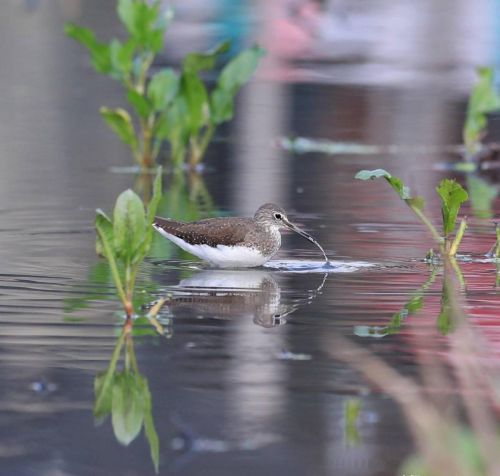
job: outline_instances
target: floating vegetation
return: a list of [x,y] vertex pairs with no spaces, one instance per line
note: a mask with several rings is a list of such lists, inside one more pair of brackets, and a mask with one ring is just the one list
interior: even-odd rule
[[152,225],[161,196],[161,188],[162,170],[159,166],[154,185],[152,198],[146,210],[142,201],[137,194],[130,189],[120,194],[116,202],[112,221],[100,208],[96,212],[96,219],[95,224],[97,232],[96,250],[98,255],[104,256],[109,264],[114,283],[125,310],[128,320],[134,314],[133,299],[136,277],[138,269],[150,249],[154,231]]
[[324,139],[318,139],[303,137],[283,137],[278,140],[278,147],[296,154],[315,153],[322,153],[328,155],[364,155],[414,153],[418,154],[441,153],[445,152],[462,154],[465,148],[460,145],[447,145],[443,146],[423,145],[402,145],[398,144],[384,145],[364,144],[352,142],[335,141]]
[[424,213],[425,203],[424,198],[419,196],[413,197],[410,194],[410,190],[400,178],[393,176],[384,169],[378,169],[374,170],[363,170],[358,172],[354,178],[364,180],[372,180],[378,178],[384,178],[404,202],[408,205],[430,232],[439,248],[442,255],[455,256],[467,226],[466,218],[462,219],[453,240],[452,236],[456,226],[457,217],[461,206],[468,198],[468,194],[464,188],[454,180],[446,179],[442,180],[436,189],[441,199],[441,206],[443,235],[441,235],[432,223]]
[[165,32],[173,17],[172,9],[163,10],[161,1],[148,2],[144,0],[118,0],[117,13],[128,34],[125,42],[114,39],[109,43],[103,43],[97,40],[92,30],[69,23],[65,25],[65,33],[87,48],[96,71],[119,81],[125,89],[126,98],[136,116],[139,127],[135,126],[130,112],[122,108],[111,109],[103,106],[100,111],[105,121],[131,150],[136,161],[143,170],[154,166],[163,143],[169,141],[174,168],[180,168],[188,155],[190,168],[196,167],[201,161],[218,125],[233,118],[234,100],[237,92],[251,77],[264,53],[262,48],[255,46],[243,51],[233,58],[222,68],[213,89],[209,92],[199,73],[214,70],[221,56],[229,51],[230,43],[226,41],[203,53],[190,53],[184,58],[180,74],[171,68],[165,68],[151,75],[150,71],[157,54],[163,49]]

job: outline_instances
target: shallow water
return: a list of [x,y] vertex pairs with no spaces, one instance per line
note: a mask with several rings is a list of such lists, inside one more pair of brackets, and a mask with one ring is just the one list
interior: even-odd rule
[[[286,235],[281,252],[263,268],[252,270],[211,270],[157,236],[152,254],[141,269],[138,298],[147,306],[156,298],[169,296],[158,317],[165,336],[156,335],[148,325],[139,326],[133,341],[138,368],[149,384],[154,422],[160,444],[160,474],[199,475],[393,475],[415,447],[399,409],[391,398],[328,352],[331,338],[341,335],[365,347],[406,375],[417,374],[417,352],[446,351],[447,340],[438,321],[442,295],[442,269],[428,282],[433,270],[422,260],[433,243],[408,209],[382,181],[365,183],[352,179],[359,169],[383,167],[404,178],[414,190],[425,196],[436,222],[440,217],[434,186],[450,173],[432,167],[453,160],[438,147],[459,142],[464,103],[463,84],[442,86],[434,83],[400,86],[383,84],[353,86],[270,81],[253,82],[240,96],[236,121],[224,129],[209,153],[207,173],[180,183],[166,177],[161,214],[189,219],[218,214],[250,215],[263,201],[276,201],[324,246],[331,266],[323,264],[319,250],[298,235]],[[0,351],[0,474],[8,476],[154,474],[147,440],[142,433],[127,448],[116,440],[110,418],[98,425],[93,417],[95,377],[107,369],[124,320],[106,266],[94,255],[94,208],[110,210],[117,194],[128,187],[147,189],[148,180],[112,170],[129,164],[128,153],[102,123],[97,113],[100,104],[120,104],[123,97],[114,83],[93,73],[80,49],[60,34],[63,19],[73,19],[104,31],[113,9],[96,2],[39,2],[33,11],[23,9],[20,2],[8,1],[0,18],[0,51],[3,60],[0,99],[2,171],[0,175]],[[500,212],[494,175],[479,177],[491,198],[465,207],[471,226],[461,249],[467,258],[460,265],[465,279],[467,308],[472,323],[492,345],[500,342],[495,264],[483,257],[495,241],[490,218]],[[273,146],[280,137],[294,135],[375,144],[437,145],[433,153],[354,155],[291,154]],[[347,434],[344,407],[352,397],[360,398],[361,410],[354,439]],[[193,190],[214,203],[195,206],[188,199]],[[8,46],[21,30],[27,32],[14,56]],[[422,297],[422,307],[408,311],[408,301],[417,294]],[[403,317],[396,327],[391,320],[396,312]],[[457,176],[461,182],[471,184],[474,177]],[[363,72],[377,62],[358,65]]]

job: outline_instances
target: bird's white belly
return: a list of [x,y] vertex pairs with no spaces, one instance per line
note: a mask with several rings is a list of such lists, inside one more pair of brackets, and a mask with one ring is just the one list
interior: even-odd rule
[[154,228],[161,233],[161,234],[184,250],[216,266],[224,268],[251,267],[261,266],[271,258],[271,256],[263,256],[257,249],[245,246],[234,246],[218,245],[214,247],[204,244],[192,245],[158,227]]

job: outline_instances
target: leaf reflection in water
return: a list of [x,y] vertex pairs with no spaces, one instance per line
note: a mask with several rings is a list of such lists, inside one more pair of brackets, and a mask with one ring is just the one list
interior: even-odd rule
[[[150,448],[151,458],[157,473],[159,468],[159,440],[154,424],[152,410],[152,399],[146,377],[140,374],[134,349],[131,322],[127,321],[117,341],[107,370],[103,373],[96,376],[94,382],[95,399],[94,410],[94,415],[98,422],[103,422],[110,414],[114,435],[121,444],[127,446],[136,439],[143,427]],[[119,360],[124,350],[124,365],[121,371],[117,369]]]

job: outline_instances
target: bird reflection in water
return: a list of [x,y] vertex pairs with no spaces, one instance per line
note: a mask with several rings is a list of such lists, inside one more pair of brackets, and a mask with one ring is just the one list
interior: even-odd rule
[[251,318],[256,325],[267,328],[271,328],[285,324],[288,316],[298,309],[301,305],[311,301],[319,294],[325,283],[327,275],[326,273],[317,289],[309,292],[300,300],[288,304],[282,303],[282,289],[274,274],[268,271],[256,270],[220,270],[206,270],[199,272],[188,278],[182,280],[172,291],[172,295],[166,302],[167,309],[176,316],[182,315],[216,319]]

